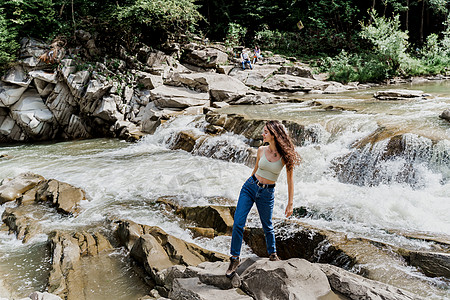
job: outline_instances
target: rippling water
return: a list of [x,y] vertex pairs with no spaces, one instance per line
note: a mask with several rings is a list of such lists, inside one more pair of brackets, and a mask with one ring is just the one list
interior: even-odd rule
[[[382,126],[411,134],[414,140],[419,136],[440,143],[442,157],[450,153],[450,124],[436,117],[450,105],[449,86],[444,85],[433,100],[386,102],[372,101],[368,96],[371,91],[357,92],[352,94],[328,96],[316,95],[316,99],[307,98],[301,103],[286,103],[267,106],[246,106],[226,108],[222,111],[242,113],[252,118],[287,119],[318,128],[320,134],[319,143],[309,143],[297,149],[305,161],[294,173],[295,189],[294,206],[305,206],[316,214],[302,220],[316,226],[345,232],[350,236],[361,236],[412,249],[430,250],[431,243],[412,240],[387,232],[392,229],[407,231],[423,231],[433,234],[450,234],[450,166],[437,162],[438,167],[414,160],[421,179],[421,186],[389,181],[370,186],[340,182],[332,170],[333,161],[349,153],[353,143],[368,136]],[[133,144],[111,139],[102,139],[1,147],[0,154],[8,154],[8,158],[0,158],[0,179],[11,177],[28,171],[69,183],[86,190],[88,199],[82,203],[82,212],[77,218],[63,218],[51,213],[41,223],[46,233],[54,229],[76,229],[88,226],[104,226],[106,218],[129,219],[142,224],[159,226],[169,233],[212,250],[228,253],[230,237],[218,237],[212,240],[199,238],[194,239],[183,223],[174,216],[162,213],[154,203],[159,196],[175,195],[184,204],[192,206],[209,204],[215,195],[236,200],[241,186],[253,169],[244,165],[167,149],[173,134],[187,128],[201,133],[201,119],[185,116],[165,123],[155,134]],[[39,236],[24,245],[13,237],[2,233],[0,237],[0,276],[7,284],[15,277],[14,287],[20,287],[22,296],[34,290],[43,290],[49,269],[48,257],[44,245],[45,235]],[[450,298],[449,280],[426,278],[414,268],[398,266],[422,281],[428,291],[418,291],[412,286],[403,287],[433,299]],[[282,218],[287,198],[286,174],[282,173],[276,190],[275,217]],[[214,141],[245,149],[245,138],[228,134]],[[312,100],[346,110],[326,110],[318,106],[311,106]],[[403,161],[394,159],[384,166],[388,173]],[[245,246],[244,253],[250,255],[250,250]],[[257,218],[251,218],[250,222],[258,223]],[[137,291],[130,291],[128,295],[136,295]],[[1,214],[4,210],[4,204],[0,209]],[[116,283],[124,280],[116,278]]]

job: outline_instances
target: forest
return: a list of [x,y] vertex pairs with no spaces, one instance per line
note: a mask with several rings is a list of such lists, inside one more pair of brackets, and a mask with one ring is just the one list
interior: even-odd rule
[[364,82],[378,81],[397,76],[412,76],[446,74],[450,72],[450,23],[449,18],[450,0],[378,0],[368,1],[346,0],[264,0],[258,1],[240,0],[119,0],[113,1],[89,0],[0,0],[0,68],[4,69],[16,60],[20,39],[27,36],[41,39],[50,43],[54,40],[62,40],[68,45],[76,45],[75,30],[81,29],[97,35],[101,47],[112,58],[120,45],[132,52],[143,44],[156,48],[168,41],[197,36],[204,40],[224,43],[228,46],[242,45],[248,47],[260,46],[262,50],[294,57],[308,63],[319,71],[329,73],[331,79],[343,82],[356,81]]

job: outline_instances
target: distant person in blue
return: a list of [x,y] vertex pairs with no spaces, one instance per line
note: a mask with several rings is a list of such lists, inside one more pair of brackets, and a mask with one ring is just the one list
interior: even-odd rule
[[258,148],[255,166],[251,175],[244,184],[241,189],[234,217],[234,221],[232,233],[230,265],[225,275],[230,278],[235,274],[240,262],[240,253],[242,244],[244,228],[249,210],[256,204],[265,236],[267,250],[270,261],[275,261],[280,260],[276,253],[275,236],[272,221],[272,216],[274,204],[274,195],[275,183],[285,165],[286,167],[288,189],[288,202],[285,211],[286,218],[293,214],[293,200],[294,190],[293,171],[295,166],[299,164],[301,159],[299,155],[296,151],[294,145],[285,128],[279,121],[267,121],[263,130],[263,142],[269,144],[266,146],[262,146]]
[[252,67],[249,55],[248,54],[245,49],[243,49],[241,54],[242,64],[243,69],[245,70],[245,64],[247,64],[247,62],[250,68],[251,70],[252,68]]
[[259,46],[256,45],[254,49],[254,53],[253,64],[255,64],[258,60],[262,59],[261,51],[259,47]]

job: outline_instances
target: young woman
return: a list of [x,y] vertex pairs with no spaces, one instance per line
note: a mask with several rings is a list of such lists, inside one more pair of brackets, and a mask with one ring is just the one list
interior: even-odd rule
[[300,156],[295,150],[294,146],[283,125],[277,121],[268,121],[265,126],[263,132],[263,142],[268,144],[268,146],[262,146],[258,148],[256,163],[254,169],[250,178],[246,181],[241,189],[235,214],[232,235],[230,264],[226,274],[227,277],[232,277],[240,263],[240,254],[243,236],[243,231],[246,221],[247,216],[254,203],[256,204],[265,235],[267,249],[270,261],[280,260],[276,254],[275,237],[272,222],[272,215],[274,203],[274,187],[282,168],[286,166],[288,189],[288,203],[285,210],[286,217],[289,217],[293,211],[293,195],[294,191],[293,176],[293,172],[294,166],[299,164],[300,160]]

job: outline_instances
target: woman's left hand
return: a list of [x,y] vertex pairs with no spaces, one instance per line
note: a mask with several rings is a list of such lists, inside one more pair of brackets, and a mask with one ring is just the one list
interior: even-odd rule
[[293,203],[288,203],[288,205],[286,207],[285,212],[286,218],[290,217],[292,215],[293,211]]

